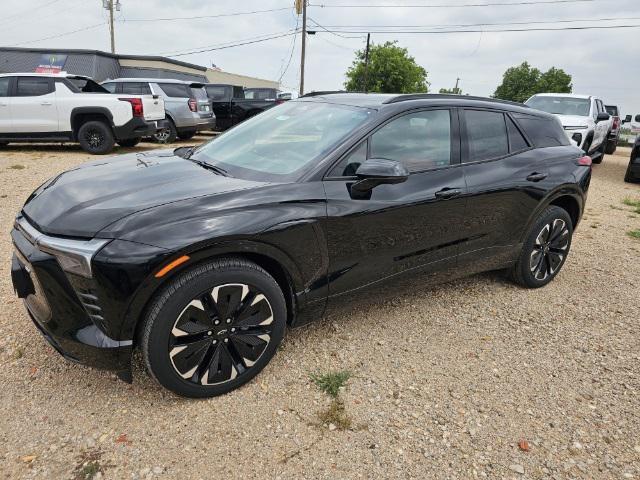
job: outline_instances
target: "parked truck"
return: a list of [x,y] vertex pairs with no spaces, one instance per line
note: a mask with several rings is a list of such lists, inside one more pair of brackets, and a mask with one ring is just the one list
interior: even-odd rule
[[226,84],[205,84],[205,89],[209,98],[212,103],[212,107],[216,117],[216,130],[223,131],[284,101],[283,99],[274,98],[258,99],[246,98],[245,94],[246,90],[241,86]]

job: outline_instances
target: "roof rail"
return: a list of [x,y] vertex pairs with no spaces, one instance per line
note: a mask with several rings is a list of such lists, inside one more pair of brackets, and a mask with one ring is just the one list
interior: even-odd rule
[[526,104],[493,98],[475,96],[452,94],[437,94],[421,93],[419,94],[400,94],[397,96],[382,102],[385,104],[390,104],[413,100],[426,99],[436,99],[440,98],[447,99],[455,98],[481,101],[505,104],[529,108]]
[[330,94],[334,94],[355,93],[361,93],[359,92],[349,92],[342,90],[338,91],[316,91],[310,92],[298,97],[298,98],[311,97],[326,95]]

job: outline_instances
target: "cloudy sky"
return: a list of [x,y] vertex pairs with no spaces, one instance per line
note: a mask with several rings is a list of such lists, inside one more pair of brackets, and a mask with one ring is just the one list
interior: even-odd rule
[[[354,57],[354,51],[365,45],[365,34],[324,32],[314,22],[329,30],[372,31],[372,42],[396,40],[428,71],[432,91],[454,86],[457,77],[464,92],[476,95],[489,95],[495,90],[505,69],[525,61],[543,70],[554,66],[562,68],[573,76],[574,92],[601,96],[606,103],[619,104],[624,114],[640,114],[640,0],[311,0],[308,12],[310,19],[308,28],[318,30],[318,34],[308,37],[306,81],[306,90],[341,89],[345,72]],[[282,81],[283,89],[296,90],[299,80],[300,36],[286,36],[248,45],[219,49],[223,46],[287,34],[302,24],[293,9],[294,0],[121,0],[122,7],[116,16],[116,48],[118,53],[174,55],[198,50],[202,52],[174,57],[182,60],[203,65],[215,64],[226,71]],[[102,0],[2,0],[4,14],[0,18],[0,46],[109,49],[107,13],[102,7]],[[605,29],[490,33],[495,29],[570,28],[596,26],[619,26]],[[444,29],[475,30],[467,33],[432,34],[416,33],[386,33],[390,30],[432,31]],[[229,16],[224,15],[257,10],[275,11]],[[619,28],[635,24],[639,28]]]

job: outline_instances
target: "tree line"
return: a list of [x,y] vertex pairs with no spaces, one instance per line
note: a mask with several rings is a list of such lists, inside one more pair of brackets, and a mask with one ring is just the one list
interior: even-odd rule
[[[382,44],[371,44],[369,52],[369,63],[365,63],[366,53],[363,49],[357,51],[353,63],[346,72],[346,81],[344,86],[347,91],[364,91],[380,93],[429,93],[428,72],[414,60],[406,48],[400,47],[397,43],[388,41]],[[493,95],[494,98],[519,102],[523,102],[536,93],[572,93],[572,77],[563,70],[555,67],[543,72],[525,61],[520,65],[509,68],[504,72],[502,82],[496,89]],[[441,88],[438,93],[463,94],[462,89],[454,87],[449,89]]]

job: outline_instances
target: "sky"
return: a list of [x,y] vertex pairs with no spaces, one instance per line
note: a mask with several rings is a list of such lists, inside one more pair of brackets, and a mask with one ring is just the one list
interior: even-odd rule
[[[319,32],[307,38],[305,91],[343,89],[346,71],[353,61],[356,50],[364,48],[366,33],[330,33],[325,30],[372,31],[372,43],[396,40],[427,70],[431,91],[454,86],[458,77],[464,93],[483,96],[491,95],[499,84],[506,69],[526,61],[543,71],[553,66],[563,69],[573,77],[574,92],[599,96],[608,104],[617,104],[624,114],[640,114],[640,0],[310,0],[308,28]],[[213,63],[224,71],[281,81],[284,91],[298,91],[300,72],[301,35],[287,35],[302,24],[293,7],[294,0],[120,0],[121,8],[116,14],[116,53],[171,56],[194,51],[198,52],[173,58],[210,67]],[[2,0],[4,14],[0,18],[0,46],[109,50],[108,12],[102,7],[102,0]],[[496,29],[562,28],[587,26],[618,27],[614,28],[556,31],[490,32]],[[463,33],[430,34],[418,33],[390,33],[386,30],[441,31],[453,28],[476,31]],[[278,35],[286,35],[262,42],[220,49],[224,46]],[[634,28],[619,28],[623,25],[638,25]],[[236,15],[254,11],[261,13]]]

